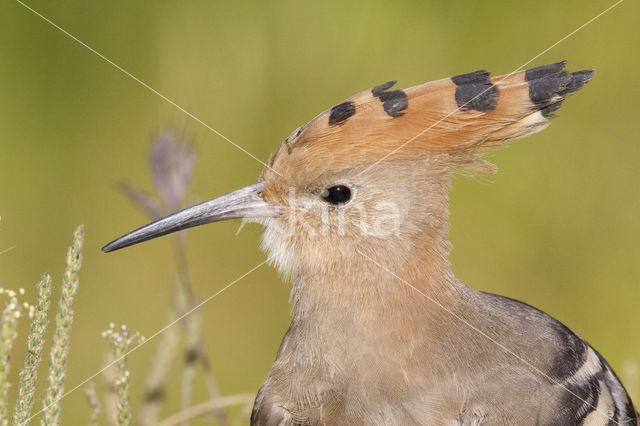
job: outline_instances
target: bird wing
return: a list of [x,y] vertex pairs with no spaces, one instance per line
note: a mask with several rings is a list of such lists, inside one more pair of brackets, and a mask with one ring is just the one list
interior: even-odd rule
[[[502,363],[496,361],[498,355],[493,342],[489,345],[485,355],[474,353],[476,359],[487,357],[495,361],[495,374],[487,387],[506,379],[505,389],[520,389],[519,381],[528,377],[536,377],[537,386],[531,385],[528,391],[533,400],[527,400],[524,395],[516,401],[523,408],[535,408],[540,410],[541,424],[628,425],[638,425],[638,415],[623,385],[603,357],[586,342],[564,325],[547,314],[529,305],[506,297],[484,293],[478,293],[475,306],[478,310],[474,316],[486,322],[480,326],[497,342],[509,342],[508,353]],[[480,384],[476,398],[482,399],[484,394],[489,395]],[[543,406],[533,407],[532,401],[544,401],[546,396],[547,401]],[[499,401],[500,409],[514,401]],[[488,407],[496,400],[484,401]],[[518,412],[518,406],[510,408],[514,412]],[[508,369],[509,364],[515,366],[514,370]],[[508,376],[512,371],[516,372],[514,377]],[[494,414],[487,408],[487,415]]]

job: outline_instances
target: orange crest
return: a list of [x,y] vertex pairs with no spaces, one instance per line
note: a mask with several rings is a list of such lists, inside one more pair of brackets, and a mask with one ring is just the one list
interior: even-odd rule
[[402,90],[393,90],[394,80],[355,95],[319,115],[309,123],[293,132],[270,158],[269,167],[279,174],[286,176],[303,171],[309,178],[323,172],[393,159],[413,158],[427,152],[451,154],[452,161],[457,164],[472,161],[480,150],[497,146],[506,140],[524,137],[544,129],[548,124],[552,113],[559,108],[566,95],[579,89],[593,77],[595,71],[589,70],[567,73],[564,61],[492,78],[489,72],[483,70],[439,80]]

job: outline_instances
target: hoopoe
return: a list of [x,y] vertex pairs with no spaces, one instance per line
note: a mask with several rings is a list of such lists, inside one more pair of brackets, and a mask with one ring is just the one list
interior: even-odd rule
[[256,398],[251,419],[254,425],[378,424],[473,425],[638,425],[638,414],[621,382],[601,355],[568,328],[545,313],[519,301],[470,289],[454,277],[449,259],[448,222],[448,193],[451,176],[456,170],[495,171],[481,154],[510,140],[542,131],[568,94],[582,88],[594,75],[593,70],[567,72],[563,61],[493,78],[483,70],[394,91],[395,80],[355,95],[323,113],[287,137],[270,158],[257,183],[174,214],[137,229],[105,246],[103,251],[111,251],[189,227],[234,218],[253,219],[264,224],[263,245],[272,263],[292,280],[293,318],[274,362]]

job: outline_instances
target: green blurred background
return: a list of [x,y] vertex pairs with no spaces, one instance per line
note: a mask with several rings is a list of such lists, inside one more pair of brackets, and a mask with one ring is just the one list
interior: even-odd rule
[[[614,3],[609,1],[530,1],[493,3],[469,1],[324,2],[114,1],[28,1],[29,5],[264,161],[292,129],[352,94],[393,78],[403,87],[483,68],[502,75],[517,68]],[[148,220],[120,193],[114,182],[124,181],[151,190],[147,166],[149,140],[167,126],[195,141],[197,162],[192,191],[195,202],[256,182],[261,165],[13,0],[1,0],[0,9],[0,251],[16,246],[0,256],[0,281],[5,288],[27,287],[27,300],[33,300],[33,285],[46,270],[60,283],[65,252],[75,225],[86,224],[86,239],[66,387],[70,388],[101,368],[108,345],[100,334],[112,320],[148,336],[164,326],[175,267],[169,239],[160,239],[108,255],[100,252],[101,245]],[[628,0],[532,62],[531,67],[567,58],[571,70],[595,68],[598,74],[586,88],[566,102],[550,128],[491,156],[501,170],[496,176],[454,179],[451,210],[454,269],[459,279],[473,287],[523,300],[555,316],[593,344],[619,372],[626,363],[640,361],[640,298],[639,141],[640,3]],[[258,390],[289,323],[288,290],[273,269],[264,266],[203,307],[206,341],[223,395]],[[258,247],[261,228],[252,224],[237,235],[238,221],[202,227],[190,233],[187,255],[197,295],[206,298],[265,259]],[[153,340],[130,356],[135,406],[139,401],[148,363],[155,349]],[[83,424],[89,411],[80,390],[63,400],[63,424]],[[176,362],[167,408],[163,417],[176,411],[179,403],[179,366]],[[15,353],[14,374],[24,359],[22,339]],[[198,381],[193,400],[206,398],[204,386]]]

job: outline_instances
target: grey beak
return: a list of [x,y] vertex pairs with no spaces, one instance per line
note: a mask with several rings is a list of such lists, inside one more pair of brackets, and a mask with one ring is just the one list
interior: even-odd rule
[[257,183],[205,202],[185,209],[155,221],[130,232],[106,245],[101,249],[105,252],[109,252],[188,228],[200,225],[229,219],[242,218],[259,218],[276,217],[281,210],[282,206],[275,206],[265,202],[261,195],[263,188],[263,183]]

